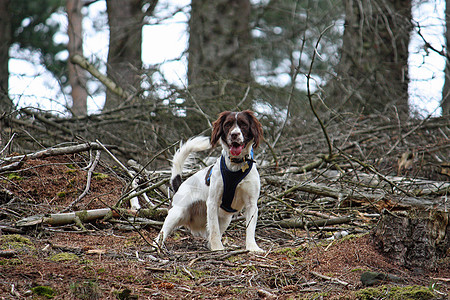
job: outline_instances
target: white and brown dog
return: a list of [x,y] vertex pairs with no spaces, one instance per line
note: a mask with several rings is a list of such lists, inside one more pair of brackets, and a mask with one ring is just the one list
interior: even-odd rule
[[[195,137],[183,144],[173,157],[171,183],[175,192],[170,210],[156,241],[158,245],[162,245],[171,232],[177,227],[182,226],[188,227],[194,235],[200,235],[208,239],[211,250],[224,250],[221,239],[224,232],[230,224],[233,214],[239,211],[245,207],[246,227],[246,249],[255,252],[264,252],[258,246],[255,240],[255,231],[258,213],[257,202],[260,191],[260,178],[253,157],[253,148],[257,148],[262,138],[263,129],[261,125],[252,112],[247,110],[242,112],[222,112],[213,124],[211,140],[206,137]],[[184,164],[190,153],[209,149],[218,143],[222,145],[222,153],[213,166],[202,169],[182,183],[181,176]]]

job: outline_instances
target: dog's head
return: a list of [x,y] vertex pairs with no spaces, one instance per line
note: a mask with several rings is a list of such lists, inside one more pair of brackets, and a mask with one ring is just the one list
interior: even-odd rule
[[213,129],[211,137],[211,145],[214,147],[221,140],[222,145],[228,147],[232,156],[239,156],[244,149],[249,148],[248,146],[251,145],[255,148],[257,148],[263,137],[263,131],[261,123],[257,120],[252,111],[247,110],[240,112],[232,112],[228,111],[222,112],[217,120],[213,122]]

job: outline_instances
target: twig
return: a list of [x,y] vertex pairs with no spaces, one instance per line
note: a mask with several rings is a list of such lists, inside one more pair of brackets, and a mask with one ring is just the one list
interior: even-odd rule
[[11,144],[13,140],[16,135],[16,133],[13,133],[13,134],[6,144],[0,152],[0,155],[4,154],[3,153],[9,146]]
[[167,183],[169,181],[168,177],[167,179],[164,179],[158,182],[157,183],[143,189],[134,193],[132,193],[119,199],[118,204],[117,202],[116,206],[120,206],[120,203],[125,202],[129,200],[142,194],[155,189],[162,185]]
[[327,30],[334,26],[334,24],[330,25],[321,32],[315,46],[311,61],[310,67],[307,76],[306,74],[307,80],[307,93],[310,106],[312,111],[314,115],[318,121],[326,139],[328,146],[328,152],[330,157],[333,155],[333,151],[332,144],[329,137],[326,129],[322,121],[318,115],[314,107],[312,102],[312,98],[310,88],[310,81],[313,65],[314,63],[317,50],[320,40]]
[[73,132],[69,129],[53,121],[46,118],[41,115],[30,110],[26,108],[22,108],[21,111],[29,115],[46,124],[56,128],[71,136],[73,136]]
[[68,207],[61,211],[62,212],[67,212],[85,196],[86,196],[90,188],[90,186],[92,174],[97,165],[100,158],[100,156],[101,152],[98,150],[97,149],[95,158],[91,165],[91,166],[88,171],[87,177],[87,181],[86,186],[84,190],[80,196],[71,203],[70,203]]
[[394,182],[390,180],[385,176],[376,170],[373,166],[363,162],[358,159],[353,157],[350,155],[346,155],[345,153],[341,152],[342,155],[348,159],[353,161],[357,163],[371,172],[375,174],[388,183],[393,187],[397,189],[403,193],[408,196],[413,196],[413,194],[405,190]]
[[133,175],[130,170],[117,159],[98,139],[96,141],[100,147],[102,149],[120,166],[128,175],[131,178],[133,178]]
[[327,276],[321,274],[313,271],[310,271],[311,274],[317,277],[330,281],[346,286],[349,286],[350,284],[344,281],[340,280],[339,279]]
[[[219,260],[223,260],[232,256],[248,253],[250,251],[246,250],[235,250],[237,251],[232,251],[224,253],[223,252],[219,252],[219,254],[208,255],[200,256],[190,261],[188,265],[190,267],[198,261],[201,260],[208,260],[212,259]],[[218,252],[214,252],[212,253],[216,253]]]

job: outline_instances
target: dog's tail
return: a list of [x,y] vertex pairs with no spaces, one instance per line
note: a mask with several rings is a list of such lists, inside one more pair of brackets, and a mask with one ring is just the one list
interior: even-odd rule
[[199,136],[190,139],[185,143],[180,145],[182,146],[177,150],[173,158],[172,163],[171,184],[175,193],[177,191],[182,182],[181,178],[182,170],[183,172],[183,167],[188,157],[192,152],[196,152],[206,150],[211,148],[209,137]]

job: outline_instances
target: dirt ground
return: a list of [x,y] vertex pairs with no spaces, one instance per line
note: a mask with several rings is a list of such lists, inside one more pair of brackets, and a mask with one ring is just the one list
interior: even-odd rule
[[[222,252],[209,252],[203,239],[192,237],[186,230],[179,230],[167,241],[167,249],[161,253],[154,252],[149,243],[157,234],[159,225],[149,225],[133,231],[127,222],[101,219],[84,225],[84,229],[74,224],[59,226],[40,225],[18,228],[14,226],[15,222],[30,215],[56,213],[66,208],[85,189],[87,172],[81,168],[87,165],[88,158],[80,155],[67,155],[26,161],[20,171],[0,175],[0,299],[197,299],[388,299],[386,290],[415,285],[424,287],[422,291],[410,296],[401,296],[397,299],[447,299],[450,291],[450,258],[443,259],[433,271],[410,270],[397,266],[379,253],[372,242],[370,232],[349,235],[341,239],[332,239],[324,233],[295,229],[284,229],[260,225],[257,229],[257,242],[266,252],[262,254],[253,254],[244,251],[245,231],[242,221],[234,221],[224,237],[227,250]],[[97,168],[92,178],[89,192],[72,210],[102,208],[115,205],[128,184],[116,169],[103,164]],[[389,274],[374,286],[382,292],[368,298],[360,293],[365,287],[359,278],[367,271]],[[336,232],[346,229],[344,225],[337,225]]]

